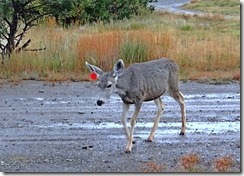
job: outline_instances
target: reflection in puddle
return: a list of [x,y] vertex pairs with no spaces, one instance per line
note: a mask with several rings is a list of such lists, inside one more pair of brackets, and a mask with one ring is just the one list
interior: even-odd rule
[[[239,132],[240,130],[240,122],[189,122],[187,128],[187,133],[197,133],[214,134],[218,134],[228,132]],[[81,124],[77,123],[59,123],[48,125],[38,125],[35,127],[42,128],[65,128],[70,129],[68,128],[76,129],[74,128],[81,129],[106,129],[119,128],[123,128],[122,124],[115,123],[111,122],[106,122],[108,123],[101,123],[97,124],[93,123],[85,123]],[[167,134],[178,133],[180,130],[181,124],[180,122],[176,122],[174,123],[160,123],[157,130],[157,133]],[[152,121],[149,123],[137,123],[136,125],[137,131],[140,131],[139,127],[140,128],[150,128],[146,130],[144,130],[149,132],[153,125]]]
[[41,98],[37,97],[38,98],[34,98],[39,101],[43,101],[44,99],[45,98]]

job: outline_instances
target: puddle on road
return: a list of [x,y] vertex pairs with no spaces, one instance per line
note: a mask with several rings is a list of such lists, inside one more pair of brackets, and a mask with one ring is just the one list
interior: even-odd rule
[[[191,95],[184,94],[184,98],[187,100],[188,99],[210,99],[219,100],[223,99],[227,100],[229,99],[231,100],[236,99],[240,99],[240,93],[212,93],[208,94],[189,94]],[[23,101],[36,101],[34,100],[40,101],[44,101],[48,104],[53,104],[53,102],[65,104],[66,103],[70,103],[70,101],[68,100],[64,100],[61,98],[51,98],[51,100],[48,98],[39,97],[36,97],[32,98],[19,98],[18,100]],[[120,101],[119,95],[113,94],[110,99],[110,101]],[[163,99],[168,100],[172,100],[172,98],[166,94],[166,96],[163,96]],[[75,98],[82,102],[83,101],[87,102],[88,100],[86,99],[82,99],[82,97],[78,97],[80,98]],[[12,98],[14,99],[7,99],[4,101],[15,101],[18,99]],[[96,97],[92,97],[89,99],[91,101],[96,100]]]
[[239,99],[240,97],[240,93],[213,93],[211,94],[196,94],[186,95],[188,94],[184,95],[185,100],[186,99],[193,99],[198,98],[213,99],[234,99],[232,98]]
[[[195,113],[194,110],[195,108],[198,112],[200,107],[201,111],[210,111],[214,110],[214,115],[219,112],[227,109],[231,109],[232,111],[236,111],[240,110],[239,101],[240,103],[240,93],[211,93],[209,94],[196,94],[184,95],[185,99],[187,103],[192,105],[187,106],[188,110],[191,106],[191,113]],[[51,97],[53,98],[41,97],[36,97],[32,98],[12,98],[8,101],[25,101],[30,102],[37,101],[41,101],[45,104],[51,105],[52,104],[64,105],[58,109],[61,112],[70,112],[72,108],[75,109],[71,111],[77,112],[77,107],[86,109],[94,109],[94,106],[89,105],[87,102],[96,102],[96,97],[86,98],[79,97],[59,98]],[[240,122],[188,122],[187,133],[200,133],[209,134],[214,133],[218,134],[228,132],[240,132]],[[62,128],[71,129],[104,129],[123,128],[122,123],[116,123],[109,122],[105,123],[57,123],[44,125],[40,125],[34,126],[40,128],[45,128],[64,129]],[[157,132],[158,133],[166,134],[179,133],[181,126],[181,122],[177,122],[173,123],[160,123]],[[113,95],[108,103],[102,107],[99,107],[99,110],[103,112],[108,111],[112,113],[114,112],[114,104],[118,105],[118,109],[115,111],[120,113],[122,111],[121,106],[121,100],[117,95]],[[147,123],[138,122],[136,125],[136,128],[143,128],[144,131],[148,133],[151,129],[153,125],[153,122]],[[171,102],[175,102],[172,98],[168,96],[164,96],[164,101],[169,104]],[[148,109],[155,108],[155,104],[152,102],[146,105]],[[45,109],[52,111],[51,106]],[[57,105],[55,106],[55,110],[57,110]],[[138,129],[137,131],[142,131],[142,129]],[[66,104],[71,104],[67,107]],[[110,109],[113,108],[113,111]],[[218,103],[221,102],[222,104]],[[42,107],[39,108],[43,109]]]
[[[188,123],[187,124],[187,133],[196,133],[215,134],[221,134],[227,132],[240,132],[240,122],[190,122]],[[97,124],[93,123],[85,123],[81,124],[77,123],[68,123],[70,124],[63,123],[59,123],[48,125],[38,125],[35,127],[42,128],[54,128],[81,129],[110,129],[123,128],[122,124],[115,123],[111,122],[106,122],[108,123],[101,123]],[[181,127],[181,123],[180,122],[176,122],[174,123],[159,123],[158,130],[157,128],[157,133],[168,134],[178,133],[179,132]],[[138,128],[148,128],[148,129],[144,131],[150,132],[151,129],[153,125],[152,121],[148,123],[137,123],[135,128],[137,128],[137,131],[142,131]]]
[[[212,93],[214,94],[200,94],[188,95],[184,95],[185,101],[188,103],[195,103],[196,101],[200,102],[201,101],[212,103],[218,103],[219,108],[221,109],[225,109],[226,107],[225,106],[227,105],[219,105],[218,101],[219,102],[224,103],[228,103],[228,106],[232,106],[231,103],[232,102],[234,103],[232,109],[238,109],[240,108],[234,104],[240,102],[240,94],[238,93],[220,93],[216,94]],[[20,98],[21,101],[41,101],[46,105],[67,105],[65,104],[72,105],[79,105],[83,107],[89,108],[93,108],[96,103],[97,98],[96,97],[92,97],[88,100],[89,99],[77,98],[78,97],[66,99],[58,98],[51,98],[53,99],[46,98],[36,97],[31,100],[27,100],[24,98]],[[103,111],[111,111],[110,109],[112,105],[113,104],[121,103],[121,100],[119,96],[115,94],[113,94],[105,105],[101,107],[99,107],[99,109],[103,109]],[[173,103],[176,101],[171,97],[167,95],[163,97],[163,101],[166,103]],[[152,100],[152,102],[147,103],[147,107],[150,108],[155,107],[155,105]],[[211,103],[204,108],[208,108],[213,107]],[[87,103],[87,102],[91,102],[92,106]],[[205,105],[201,104],[202,109]],[[118,107],[122,105],[118,104]],[[224,106],[222,107],[219,106]]]

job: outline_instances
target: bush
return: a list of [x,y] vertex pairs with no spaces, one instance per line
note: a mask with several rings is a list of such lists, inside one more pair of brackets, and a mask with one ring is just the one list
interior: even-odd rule
[[61,0],[53,1],[45,0],[48,4],[48,9],[50,12],[51,16],[54,16],[57,22],[65,26],[68,26],[73,23],[83,24],[87,23],[100,22],[108,22],[112,20],[119,20],[132,17],[134,15],[139,15],[145,12],[154,10],[154,7],[149,5],[150,2],[155,2],[155,0],[102,0],[104,1],[96,0]]

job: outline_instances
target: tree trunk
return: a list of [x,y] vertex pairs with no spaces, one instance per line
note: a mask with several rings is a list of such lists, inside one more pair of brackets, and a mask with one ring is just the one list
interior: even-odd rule
[[6,48],[6,54],[10,55],[11,54],[12,54],[15,49],[15,35],[18,29],[17,30],[18,22],[18,13],[20,9],[19,10],[18,4],[13,1],[12,4],[13,2],[14,12],[12,18],[12,20],[9,25],[10,31],[8,35],[9,35],[8,38],[8,42]]

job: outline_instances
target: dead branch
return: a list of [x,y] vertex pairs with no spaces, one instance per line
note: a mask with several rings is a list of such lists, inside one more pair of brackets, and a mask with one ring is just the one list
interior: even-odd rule
[[32,49],[25,49],[22,51],[37,51],[46,50],[46,47],[42,48]]
[[28,40],[28,41],[24,43],[21,47],[16,50],[17,53],[21,51],[29,45],[31,41],[31,39]]

